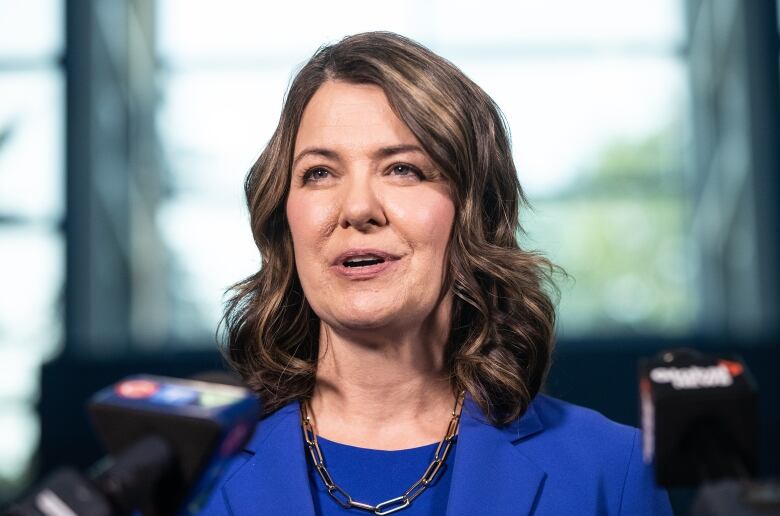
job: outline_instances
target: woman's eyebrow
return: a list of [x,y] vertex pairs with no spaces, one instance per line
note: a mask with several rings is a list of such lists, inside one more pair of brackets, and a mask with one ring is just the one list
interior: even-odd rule
[[[412,152],[417,152],[424,155],[425,153],[422,148],[414,144],[399,144],[380,148],[373,153],[373,158],[376,159],[386,158],[398,154]],[[294,159],[292,165],[293,169],[301,159],[307,156],[312,155],[323,157],[333,160],[339,160],[339,153],[330,149],[317,147],[303,149]]]
[[392,156],[398,154],[410,152],[418,152],[422,154],[425,154],[422,148],[417,145],[413,144],[401,144],[392,146],[380,148],[374,154],[374,158],[384,158]]
[[310,155],[314,155],[323,157],[334,160],[338,160],[338,153],[332,150],[324,148],[307,148],[303,150],[295,157],[292,164],[293,169],[297,163],[304,157]]

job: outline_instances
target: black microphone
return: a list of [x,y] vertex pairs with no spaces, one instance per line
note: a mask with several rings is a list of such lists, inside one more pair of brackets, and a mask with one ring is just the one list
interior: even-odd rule
[[72,469],[62,469],[51,475],[21,503],[10,508],[7,514],[15,516],[125,516],[139,510],[146,516],[198,513],[217,481],[229,458],[241,449],[253,430],[260,412],[259,402],[251,392],[242,387],[203,381],[177,379],[150,375],[137,375],[125,379],[95,394],[89,402],[89,411],[93,424],[109,456],[95,465],[91,474],[84,476]]
[[640,401],[644,458],[646,462],[655,461],[656,483],[665,487],[688,487],[725,478],[747,479],[756,475],[758,470],[758,397],[755,383],[743,361],[739,358],[710,356],[688,349],[664,351],[654,358],[640,362]]

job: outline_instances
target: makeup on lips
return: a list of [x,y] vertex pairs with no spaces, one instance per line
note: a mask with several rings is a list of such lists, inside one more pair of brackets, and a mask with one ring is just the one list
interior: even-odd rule
[[369,278],[374,277],[395,267],[400,257],[400,256],[376,249],[353,249],[341,254],[332,264],[332,268],[340,275],[351,278]]

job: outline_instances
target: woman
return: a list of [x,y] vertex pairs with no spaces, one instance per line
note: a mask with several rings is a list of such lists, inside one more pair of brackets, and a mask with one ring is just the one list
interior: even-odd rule
[[245,451],[233,461],[203,511],[207,514],[385,514],[396,511],[413,514],[669,514],[667,494],[653,486],[651,469],[642,463],[638,430],[613,423],[597,413],[539,394],[550,359],[554,329],[554,307],[549,295],[551,262],[518,246],[518,210],[524,203],[502,118],[492,100],[452,64],[410,40],[390,33],[365,33],[320,49],[292,81],[277,129],[248,176],[245,186],[254,238],[264,261],[261,271],[235,286],[226,314],[229,337],[228,359],[263,402],[265,413]]

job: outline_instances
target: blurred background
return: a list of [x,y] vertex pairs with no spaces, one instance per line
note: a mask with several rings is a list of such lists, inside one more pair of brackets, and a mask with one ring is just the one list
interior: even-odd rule
[[[636,360],[677,345],[742,355],[753,370],[762,396],[762,472],[780,476],[780,385],[774,370],[780,363],[777,334],[780,311],[780,173],[777,2],[773,0],[531,1],[398,0],[391,8],[364,2],[265,2],[0,0],[0,505],[58,464],[88,465],[100,455],[82,408],[89,394],[128,373],[145,372],[182,376],[221,366],[215,338],[226,287],[259,268],[242,195],[242,179],[274,130],[290,77],[321,44],[366,30],[390,30],[412,37],[454,62],[498,101],[511,127],[516,166],[534,210],[520,214],[528,234],[519,236],[524,247],[543,250],[571,275],[561,286],[559,340],[548,392],[597,409],[614,419],[637,426]],[[685,510],[685,494],[673,493],[677,509]]]

